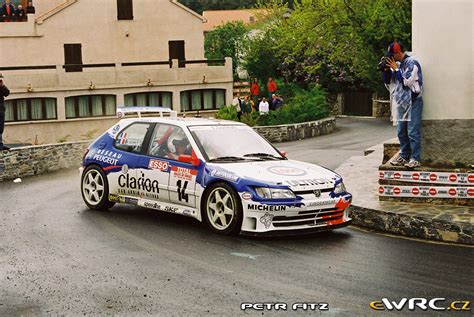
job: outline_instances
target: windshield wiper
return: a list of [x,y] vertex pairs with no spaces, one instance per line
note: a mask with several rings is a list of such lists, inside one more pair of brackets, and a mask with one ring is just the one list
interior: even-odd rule
[[226,161],[239,161],[246,160],[246,159],[242,157],[230,156],[224,156],[215,158],[209,160],[209,162]]
[[278,157],[274,155],[266,153],[251,153],[243,155],[245,157],[251,157],[264,158],[268,158],[278,160],[283,160],[286,158],[282,157]]

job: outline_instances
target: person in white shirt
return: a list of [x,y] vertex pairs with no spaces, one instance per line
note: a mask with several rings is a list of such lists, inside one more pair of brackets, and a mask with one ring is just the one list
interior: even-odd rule
[[263,97],[263,98],[259,105],[259,110],[260,114],[265,114],[269,112],[269,103],[267,102],[265,97]]

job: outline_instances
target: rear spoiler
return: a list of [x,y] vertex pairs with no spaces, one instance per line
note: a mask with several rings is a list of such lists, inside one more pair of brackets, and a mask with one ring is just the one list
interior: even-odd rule
[[161,118],[162,116],[163,118],[163,113],[169,113],[171,118],[172,117],[176,118],[177,116],[177,111],[171,110],[170,108],[158,107],[118,107],[116,113],[118,118],[122,118],[128,113],[137,113],[139,118],[141,118],[141,114],[144,113],[159,113]]

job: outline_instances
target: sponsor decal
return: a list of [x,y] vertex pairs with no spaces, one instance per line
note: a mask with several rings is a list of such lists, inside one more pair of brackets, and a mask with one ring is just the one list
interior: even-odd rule
[[150,159],[148,166],[148,169],[159,170],[166,172],[169,170],[169,162],[163,161],[158,160]]
[[91,159],[97,161],[97,162],[101,162],[112,165],[117,165],[118,160],[122,157],[122,154],[119,154],[115,152],[107,150],[99,150],[93,154],[92,155]]
[[269,229],[271,225],[272,221],[274,217],[274,215],[267,213],[266,213],[260,218],[260,222],[264,224],[266,229]]
[[136,205],[138,205],[138,199],[134,198],[125,197],[125,203]]
[[159,184],[158,180],[151,180],[150,178],[146,178],[143,172],[140,172],[141,176],[137,178],[132,176],[129,174],[121,174],[118,178],[118,184],[121,188],[136,189],[136,190],[150,192],[155,193],[159,193]]
[[239,179],[239,177],[233,173],[220,170],[212,170],[210,174],[213,177],[219,178],[233,182],[237,182]]
[[194,214],[194,212],[188,209],[184,209],[186,210],[183,210],[182,214],[185,215],[190,215]]
[[301,186],[306,186],[321,185],[325,184],[332,183],[330,180],[322,178],[315,178],[317,179],[298,180],[292,180],[284,181],[289,185],[294,187]]
[[182,167],[175,166],[171,166],[171,170],[174,176],[175,177],[179,179],[187,180],[189,181],[193,179],[193,177],[197,175],[197,170],[193,169],[186,168]]
[[379,195],[382,196],[395,197],[393,196],[402,197],[411,197],[434,198],[466,198],[470,199],[474,198],[474,188],[470,187],[449,187],[439,186],[435,187],[423,186],[400,186],[387,185],[379,187]]
[[448,303],[446,298],[402,298],[399,300],[390,300],[387,298],[383,298],[379,301],[372,301],[369,305],[373,310],[377,310],[382,311],[386,310],[391,311],[399,311],[406,310],[413,311],[420,310],[425,312],[429,310],[434,311],[470,311],[470,301],[465,300],[461,300],[449,301]]
[[332,200],[326,200],[311,202],[307,204],[304,205],[307,205],[309,207],[318,206],[329,205],[333,205],[335,201],[331,199]]
[[124,115],[124,113],[120,111],[117,112],[117,117],[120,118],[122,118]]
[[307,172],[301,169],[292,167],[280,166],[276,166],[272,167],[269,167],[267,170],[272,173],[274,174],[288,176],[302,176],[307,174]]
[[287,207],[288,206],[280,205],[266,205],[252,204],[248,204],[247,208],[249,209],[247,210],[266,211],[273,211],[271,212],[278,211],[286,211]]
[[321,195],[321,190],[319,189],[315,189],[317,190],[313,190],[313,194],[317,197],[320,197]]
[[379,171],[379,179],[392,180],[397,180],[409,182],[431,183],[438,184],[458,184],[462,185],[465,184],[474,183],[474,174],[470,173],[463,173],[441,172],[425,172],[403,171]]
[[114,194],[109,194],[108,199],[111,202],[119,202],[119,196]]
[[118,124],[114,126],[112,130],[113,134],[116,134],[120,129],[120,124],[119,126]]
[[242,193],[241,197],[243,198],[241,199],[248,200],[252,199],[252,194],[248,192],[243,192],[245,193]]
[[144,207],[149,208],[156,209],[156,210],[168,212],[175,213],[178,211],[178,207],[174,207],[160,204],[155,202],[144,202],[143,205]]
[[127,164],[125,164],[121,167],[121,171],[123,174],[127,174],[129,170],[129,168]]

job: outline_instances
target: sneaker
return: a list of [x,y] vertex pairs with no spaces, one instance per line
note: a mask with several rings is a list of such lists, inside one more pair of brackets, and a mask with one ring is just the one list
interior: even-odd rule
[[409,163],[407,160],[400,156],[397,157],[397,158],[390,161],[390,164],[396,166],[401,166],[405,165]]
[[404,167],[412,168],[416,168],[421,166],[420,162],[414,159],[410,159],[410,161],[404,165],[406,166]]

